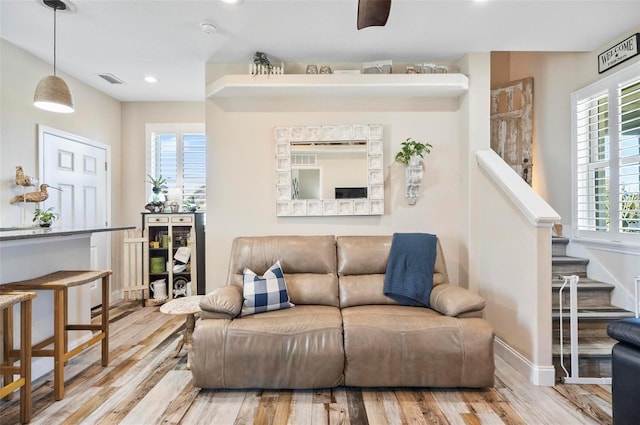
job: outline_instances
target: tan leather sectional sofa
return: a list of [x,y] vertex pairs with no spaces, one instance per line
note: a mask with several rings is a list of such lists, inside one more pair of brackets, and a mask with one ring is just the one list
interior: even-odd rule
[[[438,241],[430,308],[401,306],[383,294],[383,283],[392,236],[269,236],[265,237],[240,237],[233,241],[227,284],[206,295],[201,302],[202,315],[195,328],[191,352],[191,369],[196,387],[217,389],[228,388],[271,388],[275,389],[326,388],[339,386],[380,387],[486,387],[494,384],[493,331],[488,322],[481,318],[485,303],[480,296],[449,282],[441,247]],[[247,267],[259,275],[280,260],[293,308],[239,317],[243,301],[242,274]]]

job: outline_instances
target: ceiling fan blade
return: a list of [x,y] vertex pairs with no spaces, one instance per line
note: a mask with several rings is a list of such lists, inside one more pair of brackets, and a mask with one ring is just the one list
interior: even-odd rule
[[391,0],[359,0],[358,7],[358,11],[357,26],[358,30],[371,26],[384,26],[388,19],[391,6]]

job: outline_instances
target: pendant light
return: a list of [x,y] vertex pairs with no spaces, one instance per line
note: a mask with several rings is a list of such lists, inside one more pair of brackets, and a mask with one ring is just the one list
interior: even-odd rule
[[62,0],[43,0],[44,4],[53,9],[54,13],[53,56],[53,75],[45,76],[37,85],[34,96],[34,106],[51,112],[70,113],[74,111],[73,99],[69,88],[66,82],[61,78],[56,75],[56,14],[57,10],[66,10],[67,6]]

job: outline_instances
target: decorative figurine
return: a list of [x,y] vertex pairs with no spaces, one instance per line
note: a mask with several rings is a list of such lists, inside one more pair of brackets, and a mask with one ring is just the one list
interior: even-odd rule
[[46,200],[49,195],[46,188],[50,188],[62,191],[61,189],[45,184],[40,184],[40,190],[35,192],[29,192],[22,195],[18,195],[10,200],[10,204],[14,204],[20,202],[41,202]]
[[26,187],[31,186],[35,186],[37,183],[38,179],[30,176],[25,175],[22,166],[16,166],[16,173],[15,182],[17,185]]

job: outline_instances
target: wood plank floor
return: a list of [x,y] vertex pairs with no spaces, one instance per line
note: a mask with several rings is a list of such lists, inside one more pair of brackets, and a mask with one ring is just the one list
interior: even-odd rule
[[[192,386],[184,351],[175,359],[175,348],[184,327],[184,317],[160,314],[158,307],[142,307],[133,303],[121,303],[110,310],[110,365],[104,369],[100,364],[100,349],[99,344],[71,360],[65,368],[66,394],[64,400],[53,402],[52,372],[36,380],[33,386],[33,424],[209,424],[218,425],[267,424],[282,425],[351,424],[358,425],[399,424],[504,425],[537,424],[564,425],[611,424],[611,387],[603,385],[558,385],[554,387],[536,387],[531,385],[498,357],[495,388],[480,390],[424,389],[376,389],[342,388],[302,391],[229,391],[201,390]],[[17,394],[12,401],[0,400],[0,425],[19,423],[19,398]]]

